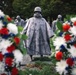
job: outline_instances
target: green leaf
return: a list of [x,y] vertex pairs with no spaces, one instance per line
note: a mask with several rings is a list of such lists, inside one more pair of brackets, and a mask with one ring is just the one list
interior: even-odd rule
[[62,22],[61,24],[58,20],[57,23],[57,27],[61,32],[62,30]]
[[21,40],[22,35],[19,33],[18,32],[17,37],[19,37]]
[[26,54],[26,48],[24,46],[23,40],[21,38],[20,43],[18,46],[18,47],[22,53],[22,54]]
[[26,49],[27,48],[22,47],[24,48],[21,48],[21,51],[24,56],[27,52]]
[[18,25],[18,30],[20,33],[23,29],[23,27],[19,26]]
[[22,34],[18,33],[17,35],[20,39],[25,40],[28,38],[25,34],[20,35]]
[[24,33],[21,38],[24,40],[26,40],[28,38]]

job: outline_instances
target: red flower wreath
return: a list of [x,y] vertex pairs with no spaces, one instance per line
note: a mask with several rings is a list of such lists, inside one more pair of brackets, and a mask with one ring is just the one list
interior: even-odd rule
[[20,42],[20,38],[16,37],[14,38],[14,42],[18,45]]
[[11,68],[13,60],[13,59],[9,57],[5,59],[5,61],[6,65],[10,66]]
[[2,55],[4,54],[0,53],[0,61],[2,61],[4,56]]
[[56,52],[56,58],[57,60],[61,60],[63,56],[63,53],[62,52],[58,52],[57,54]]
[[15,46],[13,45],[12,45],[8,47],[7,50],[9,53],[13,52],[15,50]]
[[8,29],[7,28],[3,28],[0,30],[0,34],[4,35],[8,35]]
[[18,75],[18,69],[17,68],[13,68],[12,71],[11,75]]
[[69,24],[65,24],[64,26],[63,24],[63,31],[68,31],[70,29],[70,25]]
[[72,24],[74,24],[75,27],[76,25],[76,21]]
[[73,58],[68,58],[66,61],[69,66],[73,66],[74,62],[72,59]]
[[70,41],[72,37],[71,38],[70,34],[66,34],[64,37],[66,41]]

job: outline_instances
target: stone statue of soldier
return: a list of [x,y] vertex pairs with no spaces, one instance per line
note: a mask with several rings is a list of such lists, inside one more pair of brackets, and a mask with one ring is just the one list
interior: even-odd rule
[[42,57],[44,55],[50,55],[51,54],[50,41],[49,41],[52,36],[54,35],[52,30],[50,26],[46,20],[42,17],[41,12],[41,8],[39,7],[35,7],[34,12],[33,18],[32,16],[29,20],[28,18],[28,20],[25,27],[24,28],[22,32],[23,33],[27,35],[28,37],[29,38],[25,40],[25,45],[27,49],[27,52],[30,56],[32,60],[32,56],[35,55],[40,55]]
[[26,23],[25,22],[22,18],[21,20],[21,17],[18,15],[15,20],[15,24],[18,26],[20,26],[24,27]]
[[62,15],[59,15],[58,14],[57,19],[52,22],[52,29],[54,33],[57,29],[57,21],[60,21],[58,22],[63,23],[62,19]]

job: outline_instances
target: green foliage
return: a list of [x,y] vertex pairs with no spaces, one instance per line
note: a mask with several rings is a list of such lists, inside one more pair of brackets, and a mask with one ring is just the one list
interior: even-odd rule
[[31,75],[29,74],[34,75],[59,75],[55,70],[55,66],[52,64],[50,64],[39,61],[40,62],[36,62],[35,65],[41,66],[42,64],[42,69],[36,69],[38,68],[32,69],[27,68],[23,71],[19,71],[19,75],[21,74],[22,75]]
[[23,29],[23,27],[19,26],[18,27],[18,32],[20,33]]
[[19,75],[25,75],[27,73],[24,71],[20,70],[19,73]]
[[55,48],[53,44],[53,42],[54,38],[53,40],[54,36],[51,40],[50,38],[50,46],[53,54],[54,51],[55,53]]
[[23,43],[23,40],[21,38],[20,43],[18,46],[18,47],[24,55],[25,53],[26,55],[26,49]]
[[56,15],[60,13],[63,14],[61,13],[65,10],[63,10],[64,4],[63,6],[63,1],[59,0],[51,0],[50,3],[50,11],[53,15],[57,16]]
[[57,22],[57,26],[58,30],[62,31],[63,30],[62,26],[62,22],[61,24],[58,20]]
[[12,17],[13,15],[14,17],[14,12],[12,4],[14,0],[0,0],[0,10],[1,10],[6,14],[7,14]]
[[57,61],[55,57],[55,53],[54,56],[51,57],[52,60],[51,61],[53,64],[52,65],[56,66],[56,61]]
[[14,10],[16,13],[17,15],[17,13],[25,18],[27,18],[33,16],[33,11],[36,6],[40,6],[42,8],[42,12],[43,16],[49,18],[47,17],[52,17],[50,18],[55,17],[55,19],[57,15],[60,14],[64,15],[69,14],[75,14],[76,10],[76,9],[74,9],[76,4],[75,0],[74,0],[67,2],[63,0],[47,0],[49,1],[45,0],[22,0],[24,1],[20,0],[14,0],[13,2],[13,6]]
[[36,61],[35,64],[35,66],[38,66],[36,67],[41,66],[41,67],[48,66],[52,66],[50,64],[52,63],[49,64],[45,62],[40,61]]
[[39,6],[40,3],[39,2],[41,1],[37,0],[14,0],[13,5],[14,10],[18,13],[15,14],[18,14],[25,18],[28,18],[33,15],[33,13],[34,7]]
[[23,29],[23,27],[19,26],[18,27],[18,33],[19,31],[18,37],[23,40],[26,40],[28,38],[25,34],[21,34],[21,33]]
[[[26,49],[24,45],[24,41],[25,39],[26,41],[26,35],[25,35],[23,34],[23,35],[19,34],[17,35],[20,39],[20,43],[19,43],[18,47],[24,55],[25,53],[26,55]],[[25,36],[24,37],[24,39],[23,38],[22,36],[24,35]]]
[[18,32],[19,32],[17,36],[20,38],[20,42],[18,46],[18,47],[24,55],[25,53],[26,55],[26,49],[24,45],[24,41],[28,38],[27,37],[25,34],[21,34],[21,33],[23,29],[23,27],[19,26],[18,27]]
[[76,9],[76,0],[70,0],[72,1],[66,0],[47,0],[49,1],[45,0],[1,0],[0,3],[0,9],[4,11],[5,13],[11,15],[9,16],[14,16],[19,15],[24,18],[28,18],[32,16],[33,15],[33,11],[36,6],[40,6],[42,8],[42,12],[45,17],[51,17],[49,18],[55,17],[55,19],[57,15],[60,14],[64,15],[69,14],[75,14],[76,10],[75,7]]
[[50,66],[44,66],[41,72],[42,74],[43,75],[53,75],[51,74],[56,75],[54,67]]
[[23,70],[25,71],[20,70],[19,73],[19,75],[42,75],[40,73],[42,72],[39,70],[31,70],[27,68],[28,69]]
[[28,37],[24,34],[22,36],[23,41],[24,39],[25,41]]

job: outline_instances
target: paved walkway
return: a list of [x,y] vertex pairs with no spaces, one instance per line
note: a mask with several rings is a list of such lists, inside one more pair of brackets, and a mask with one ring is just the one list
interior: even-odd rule
[[[22,64],[27,64],[34,63],[36,61],[31,61],[31,60],[30,56],[26,54],[23,58]],[[39,58],[41,56],[37,55],[34,55],[33,58]],[[45,59],[45,62],[50,63],[52,61],[46,61]],[[49,56],[45,55],[43,56],[47,57]],[[44,62],[44,61],[43,60],[43,62]]]

